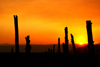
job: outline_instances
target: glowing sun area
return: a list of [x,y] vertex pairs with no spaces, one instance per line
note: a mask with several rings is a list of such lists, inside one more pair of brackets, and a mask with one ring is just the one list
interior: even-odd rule
[[83,45],[82,41],[81,43],[80,41],[80,45]]

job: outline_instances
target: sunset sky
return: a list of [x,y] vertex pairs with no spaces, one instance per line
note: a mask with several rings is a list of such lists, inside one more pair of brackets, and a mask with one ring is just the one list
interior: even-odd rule
[[81,43],[86,44],[87,42],[87,35],[86,24],[86,20],[91,20],[92,24],[93,40],[95,44],[100,43],[100,0],[0,0],[0,44],[7,43],[11,44],[15,44],[15,32],[14,23],[14,19],[13,15],[17,15],[18,17],[19,35],[19,44],[26,44],[25,36],[30,35],[30,42],[32,44],[57,44],[58,42],[58,38],[60,37],[61,44],[66,41],[65,40],[64,37],[65,37],[65,33],[64,28],[67,27],[68,27],[68,35],[69,43],[71,43],[71,38],[70,34],[73,34],[75,43]]

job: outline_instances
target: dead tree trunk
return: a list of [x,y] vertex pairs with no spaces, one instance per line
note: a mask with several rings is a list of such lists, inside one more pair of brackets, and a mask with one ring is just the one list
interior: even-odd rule
[[60,38],[58,38],[58,53],[60,53]]
[[92,33],[92,28],[91,23],[92,25],[91,21],[86,21],[87,26],[87,30],[88,40],[88,51],[89,55],[94,55],[94,49],[93,42],[94,44],[93,40]]
[[19,53],[19,41],[18,28],[18,19],[17,15],[15,16],[14,14],[14,18],[15,30],[15,53]]
[[30,40],[29,41],[29,36],[27,36],[26,38],[25,36],[26,42],[26,50],[25,48],[26,52],[26,53],[30,53],[31,49]]
[[65,27],[65,51],[68,55],[69,54],[68,43],[68,29],[69,28]]
[[74,42],[74,38],[72,34],[71,35],[71,40],[73,48],[74,55],[75,53],[76,55],[76,51]]

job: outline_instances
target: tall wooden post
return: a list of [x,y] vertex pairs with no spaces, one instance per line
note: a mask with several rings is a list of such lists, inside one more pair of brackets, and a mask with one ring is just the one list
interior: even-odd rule
[[18,28],[18,16],[16,15],[14,15],[14,19],[15,29],[15,53],[19,53],[19,41]]
[[69,52],[68,49],[69,51],[68,46],[68,29],[69,28],[65,27],[65,51],[68,55],[69,53]]
[[93,42],[94,44],[92,34],[92,28],[91,24],[92,24],[90,20],[88,21],[86,21],[87,26],[87,30],[88,40],[88,50],[89,48],[88,52],[89,50],[89,55],[93,55],[94,53],[94,49]]
[[27,36],[26,38],[25,36],[26,42],[26,49],[25,47],[26,53],[30,53],[31,49],[30,40],[29,41],[29,36]]
[[58,38],[58,53],[60,53],[60,38]]
[[74,42],[74,38],[72,34],[71,35],[71,40],[73,48],[74,55],[75,53],[76,55],[76,51]]

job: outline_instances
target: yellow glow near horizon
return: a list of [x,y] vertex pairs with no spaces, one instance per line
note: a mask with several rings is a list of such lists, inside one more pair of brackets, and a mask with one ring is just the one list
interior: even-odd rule
[[82,41],[81,43],[80,41],[80,45],[83,45]]
[[87,42],[86,38],[82,35],[83,36],[79,36],[76,41],[76,43],[82,45],[83,44],[87,44]]

